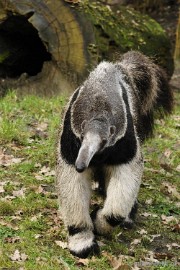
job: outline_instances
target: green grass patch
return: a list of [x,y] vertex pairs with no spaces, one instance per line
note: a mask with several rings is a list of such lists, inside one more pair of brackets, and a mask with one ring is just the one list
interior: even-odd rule
[[[60,123],[60,116],[66,101],[65,97],[59,96],[48,98],[27,95],[23,97],[17,97],[16,92],[9,92],[0,102],[0,137],[1,153],[4,157],[4,163],[0,168],[0,185],[1,189],[0,198],[0,269],[18,269],[23,268],[29,270],[35,269],[44,270],[68,269],[72,270],[83,269],[109,270],[113,269],[114,261],[120,260],[119,256],[123,256],[124,270],[136,265],[142,269],[159,269],[171,270],[178,269],[178,248],[172,244],[178,242],[177,224],[180,212],[178,202],[179,182],[179,172],[177,168],[180,162],[178,149],[180,105],[179,107],[180,94],[176,94],[176,105],[173,114],[166,119],[157,121],[154,138],[146,142],[143,149],[145,160],[145,170],[139,196],[139,210],[135,227],[131,230],[116,228],[112,236],[106,237],[97,237],[102,247],[100,256],[90,258],[86,261],[82,261],[70,255],[69,251],[57,245],[55,241],[67,242],[67,234],[62,221],[59,217],[58,212],[57,196],[54,184],[54,174],[57,136]],[[13,261],[12,256],[16,250],[28,257],[24,260]],[[98,200],[95,195],[92,200]]]

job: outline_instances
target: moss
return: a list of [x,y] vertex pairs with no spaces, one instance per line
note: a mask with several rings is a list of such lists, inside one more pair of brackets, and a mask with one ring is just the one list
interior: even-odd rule
[[123,53],[129,50],[137,50],[141,51],[147,55],[154,58],[155,61],[163,67],[166,68],[169,75],[172,75],[173,69],[173,59],[172,59],[170,42],[165,32],[159,24],[153,19],[146,15],[143,15],[133,9],[125,7],[120,7],[118,11],[114,12],[105,6],[95,3],[89,3],[89,1],[83,1],[81,5],[81,9],[87,16],[94,26],[96,43],[96,54],[98,55],[99,61],[103,59],[112,59],[116,58],[117,51]]

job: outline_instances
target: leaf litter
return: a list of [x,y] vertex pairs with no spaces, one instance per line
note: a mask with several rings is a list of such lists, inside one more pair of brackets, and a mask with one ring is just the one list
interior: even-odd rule
[[24,253],[20,253],[20,252],[17,248],[14,253],[11,255],[10,254],[10,259],[14,262],[23,262],[27,260],[28,258],[28,256]]
[[6,154],[6,149],[4,149],[0,147],[0,166],[2,166],[6,167],[10,166],[14,164],[18,164],[18,163],[22,162],[23,158],[19,158],[15,157],[11,154]]
[[[106,258],[112,270],[132,269],[133,270],[144,269],[148,266],[156,265],[168,260],[172,262],[176,260],[176,254],[180,244],[176,240],[175,236],[180,230],[177,217],[166,214],[161,215],[151,212],[153,205],[156,200],[152,193],[158,188],[152,182],[145,179],[142,185],[147,191],[147,197],[143,200],[144,204],[139,211],[139,216],[142,216],[143,221],[137,224],[137,231],[133,230],[134,236],[126,238],[132,240],[127,241],[129,245],[128,251],[123,250],[119,251],[122,255],[118,255],[117,251],[113,252],[111,247],[104,238],[98,238],[102,251],[102,257]],[[67,269],[71,269],[68,260],[73,260],[73,264],[82,268],[88,269],[98,269],[98,258],[79,259],[70,257],[67,252],[67,243],[65,239],[66,232],[61,219],[57,215],[57,211],[51,203],[55,201],[49,200],[47,196],[41,196],[48,201],[48,207],[37,208],[35,215],[29,217],[28,220],[36,222],[41,217],[37,213],[38,210],[46,220],[46,224],[50,227],[45,231],[37,231],[33,237],[35,242],[49,240],[56,244],[54,249],[57,255],[56,260],[60,257],[59,264],[64,265]],[[47,195],[47,192],[49,184],[46,185],[46,179],[55,175],[55,171],[46,163],[42,160],[36,160],[32,174],[36,180],[43,181],[39,183],[33,182],[30,187],[24,188],[19,182],[18,184],[10,177],[0,182],[0,196],[5,194],[7,189],[6,186],[9,184],[16,187],[11,191],[12,196],[8,195],[1,199],[9,200],[25,198],[29,191],[35,194],[40,194]],[[162,159],[159,160],[161,168],[153,166],[144,170],[156,179],[160,175],[163,180],[160,185],[162,193],[178,200],[179,196],[176,185],[165,178],[168,172],[174,173],[180,171],[179,165],[172,166],[174,152],[168,146],[163,155]],[[11,170],[11,165],[15,165],[30,157],[26,154],[23,158],[20,152],[24,146],[18,146],[14,142],[0,149],[0,167]],[[4,244],[9,244],[13,247],[15,251],[8,255],[12,262],[25,262],[32,259],[29,251],[22,252],[24,245],[24,239],[15,235],[4,238]],[[23,205],[20,204],[18,210],[14,213],[6,217],[0,216],[0,225],[14,230],[16,234],[24,226],[17,222],[22,220],[23,224],[25,215]],[[24,147],[27,152],[37,148],[37,137],[41,139],[47,139],[48,131],[48,121],[37,122],[32,129],[30,136],[31,144]],[[39,247],[41,253],[37,259],[37,268],[46,269],[47,259],[42,257],[41,247]],[[174,238],[170,237],[164,241],[164,231],[167,232],[167,230],[173,234]],[[148,237],[148,247],[143,246],[144,237]],[[160,226],[157,230],[151,225],[151,221]],[[153,164],[152,158],[149,154],[146,161]],[[67,257],[62,258],[60,250],[67,255]],[[152,147],[151,155],[158,147]],[[90,266],[90,262],[94,262],[96,268]],[[139,255],[136,255],[136,250],[143,252]],[[134,262],[132,267],[130,269],[129,262]],[[159,247],[159,240],[163,246],[163,248]],[[104,250],[108,248],[112,250],[109,252]],[[178,206],[178,201],[173,204]],[[138,260],[137,265],[133,260]],[[34,190],[30,189],[34,184]],[[128,231],[130,236],[132,231]],[[58,238],[61,233],[61,239]],[[161,125],[166,125],[161,122]],[[145,220],[147,223],[143,223]]]

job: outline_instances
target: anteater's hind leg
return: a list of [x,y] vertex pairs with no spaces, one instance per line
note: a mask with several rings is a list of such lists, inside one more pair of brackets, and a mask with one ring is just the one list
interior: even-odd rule
[[57,167],[57,185],[60,205],[60,209],[64,222],[68,229],[69,233],[69,237],[68,246],[72,254],[83,258],[88,257],[89,253],[93,253],[98,251],[98,246],[95,240],[93,232],[93,224],[89,214],[89,208],[91,192],[91,182],[89,178],[89,169],[82,173],[78,173],[73,166],[69,165],[62,161]]
[[143,162],[140,154],[135,157],[129,162],[125,164],[116,166],[107,166],[106,171],[106,176],[108,181],[107,186],[107,193],[105,202],[103,208],[98,210],[97,212],[92,215],[93,220],[95,228],[95,231],[99,234],[108,234],[113,228],[113,227],[123,223],[128,224],[126,223],[131,223],[131,218],[132,210],[136,202],[137,196],[139,189],[141,181],[143,170]]

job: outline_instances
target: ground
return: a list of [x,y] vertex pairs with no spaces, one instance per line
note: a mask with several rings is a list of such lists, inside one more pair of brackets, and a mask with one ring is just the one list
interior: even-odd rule
[[[154,138],[146,142],[143,148],[145,160],[145,170],[139,196],[139,210],[134,228],[130,230],[117,228],[112,236],[97,238],[101,249],[101,256],[84,259],[79,259],[72,256],[66,248],[67,234],[62,221],[58,214],[57,196],[54,183],[55,151],[60,117],[67,98],[62,96],[51,98],[43,98],[27,95],[23,97],[17,97],[16,92],[10,91],[0,102],[0,269],[13,270],[30,270],[34,269],[43,270],[74,270],[78,269],[91,270],[122,270],[131,269],[170,270],[179,269],[180,265],[179,238],[180,227],[178,219],[180,213],[179,209],[180,189],[179,183],[180,165],[180,130],[180,74],[177,68],[171,82],[175,93],[175,108],[171,116],[163,120],[157,120]],[[176,9],[171,15],[167,9],[167,19],[160,21],[167,30],[174,43],[174,33],[177,17]],[[102,201],[95,193],[92,200],[92,206]]]
[[[55,149],[60,117],[67,98],[63,96],[48,98],[27,95],[23,97],[17,97],[16,92],[10,91],[0,102],[0,214],[0,269],[11,270],[15,269],[24,270],[41,269],[45,270],[68,269],[72,270],[79,269],[93,270],[124,269],[162,269],[169,270],[180,269],[178,235],[180,228],[178,223],[180,191],[178,183],[180,170],[179,148],[179,130],[180,110],[179,75],[175,74],[172,81],[175,92],[175,109],[171,116],[163,120],[156,120],[156,126],[154,138],[145,144],[143,150],[145,158],[145,170],[139,196],[139,210],[134,228],[130,230],[125,230],[118,227],[112,236],[97,238],[101,249],[101,256],[81,260],[70,255],[66,247],[67,234],[62,221],[58,214],[57,197],[54,182]],[[96,205],[101,200],[95,193],[92,199],[92,205]]]

